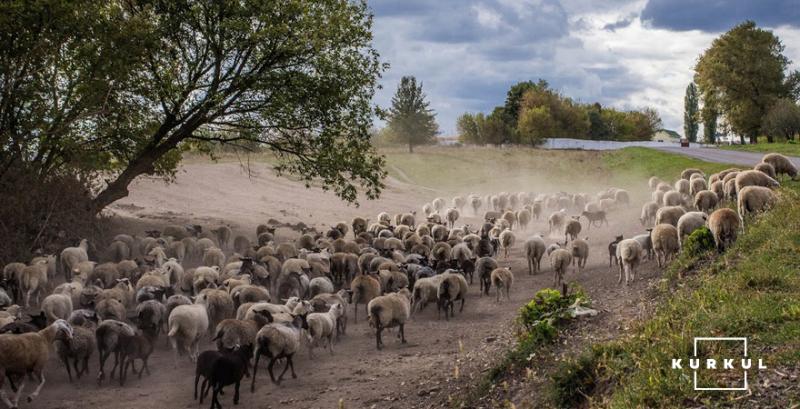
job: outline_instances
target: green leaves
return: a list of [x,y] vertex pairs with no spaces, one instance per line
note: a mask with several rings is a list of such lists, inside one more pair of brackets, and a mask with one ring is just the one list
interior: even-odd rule
[[702,54],[695,68],[695,80],[703,96],[704,104],[709,108],[704,108],[704,118],[710,121],[717,110],[724,115],[733,133],[749,137],[753,144],[762,128],[762,119],[770,107],[777,99],[791,95],[794,90],[794,73],[787,82],[785,74],[789,61],[783,54],[784,47],[779,40],[772,32],[758,28],[753,21],[746,21],[714,40],[710,48]]
[[409,145],[409,152],[413,151],[413,145],[425,144],[434,142],[435,135],[439,132],[434,111],[429,107],[430,103],[426,100],[426,96],[422,90],[422,83],[418,85],[414,76],[405,76],[401,80],[397,90],[392,99],[392,105],[388,113],[388,126],[395,140]]
[[154,174],[170,178],[179,162],[181,146],[209,143],[268,148],[282,159],[280,171],[296,174],[309,182],[315,179],[347,201],[356,201],[361,187],[368,198],[377,197],[383,187],[383,160],[369,144],[369,130],[375,113],[371,101],[380,73],[385,69],[372,45],[372,15],[364,2],[291,0],[279,2],[264,0],[154,0],[135,2],[105,2],[42,0],[4,2],[0,7],[0,78],[10,84],[0,96],[0,164],[23,163],[43,175],[80,169],[112,175],[107,187],[94,201],[98,210],[127,194],[127,185],[139,174]]
[[697,142],[697,135],[699,127],[698,122],[699,118],[698,97],[697,89],[694,83],[692,82],[687,86],[684,101],[684,136],[691,142]]

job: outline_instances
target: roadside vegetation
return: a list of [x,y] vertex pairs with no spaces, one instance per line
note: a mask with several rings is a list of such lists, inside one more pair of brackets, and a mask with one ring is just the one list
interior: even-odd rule
[[[785,181],[780,200],[775,208],[748,224],[745,232],[725,254],[719,256],[707,247],[706,239],[698,236],[692,252],[683,252],[666,273],[661,290],[663,299],[652,317],[634,329],[631,335],[620,340],[594,345],[581,355],[563,364],[553,377],[550,393],[553,405],[559,407],[692,407],[721,404],[725,406],[795,407],[800,401],[800,392],[789,378],[791,371],[800,361],[800,235],[800,183]],[[690,371],[671,370],[671,358],[691,357],[693,336],[746,336],[749,341],[749,356],[763,358],[769,370],[753,372],[751,383],[768,381],[772,387],[755,386],[752,397],[744,400],[743,393],[694,391]],[[719,378],[720,374],[701,371],[697,383],[703,385],[727,385],[732,380]],[[709,356],[720,351],[711,350]]]
[[800,143],[793,140],[783,142],[778,142],[763,144],[764,143],[740,145],[731,145],[721,146],[722,149],[749,152],[766,153],[775,152],[790,156],[800,157]]

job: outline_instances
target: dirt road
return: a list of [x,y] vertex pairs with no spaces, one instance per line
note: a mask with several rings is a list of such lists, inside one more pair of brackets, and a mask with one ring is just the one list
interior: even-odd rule
[[[433,305],[412,319],[406,329],[407,345],[401,345],[392,332],[384,335],[385,349],[377,352],[374,337],[360,310],[358,323],[353,322],[352,307],[347,311],[350,318],[347,333],[335,346],[335,355],[319,348],[313,361],[303,349],[295,361],[298,379],[285,378],[281,386],[271,385],[263,363],[258,371],[255,394],[249,391],[250,379],[242,386],[241,408],[336,408],[341,399],[346,408],[392,408],[431,407],[434,402],[442,402],[440,385],[455,376],[477,379],[486,364],[496,358],[496,349],[489,346],[507,344],[514,334],[508,329],[520,306],[531,299],[535,291],[552,285],[552,271],[546,258],[542,262],[544,273],[528,275],[522,248],[525,237],[548,230],[546,220],[537,220],[526,231],[517,233],[517,244],[508,260],[500,258],[500,264],[510,266],[515,275],[510,301],[494,302],[494,290],[489,298],[479,296],[477,280],[471,287],[464,310],[449,321],[438,319]],[[114,206],[118,214],[161,222],[182,222],[186,220],[199,220],[204,224],[226,220],[242,231],[252,232],[256,223],[272,218],[285,222],[302,220],[320,225],[348,219],[354,214],[374,216],[379,209],[394,212],[416,208],[432,198],[431,193],[392,180],[382,201],[366,203],[361,208],[347,207],[318,189],[304,190],[297,183],[277,178],[263,170],[249,180],[240,173],[236,164],[188,165],[173,186],[144,180],[133,185],[131,196]],[[184,356],[175,367],[172,353],[161,338],[149,364],[153,374],[140,380],[130,377],[124,388],[107,382],[98,388],[95,379],[98,367],[96,354],[90,362],[90,376],[70,384],[63,367],[51,357],[47,371],[47,384],[36,402],[22,407],[51,408],[157,408],[200,407],[192,398],[194,367]],[[659,277],[653,261],[639,268],[643,279],[628,288],[617,285],[617,273],[608,268],[607,244],[615,234],[624,234],[627,238],[644,230],[638,223],[638,200],[631,207],[609,214],[610,228],[584,230],[579,237],[588,237],[591,245],[588,267],[580,272],[570,271],[566,280],[577,282],[586,289],[601,314],[588,320],[597,325],[598,339],[608,338],[624,330],[626,321],[639,313],[635,302],[649,282]],[[228,387],[222,401],[224,407],[232,407],[233,389]],[[477,223],[478,218],[469,216],[458,222]],[[564,237],[546,238],[548,244]],[[206,340],[201,349],[213,348]]]

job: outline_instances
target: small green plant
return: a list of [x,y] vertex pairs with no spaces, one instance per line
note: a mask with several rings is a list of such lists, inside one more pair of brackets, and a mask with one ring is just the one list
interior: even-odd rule
[[695,257],[699,256],[707,252],[715,249],[715,244],[713,236],[710,230],[705,226],[697,229],[689,235],[683,244],[684,249],[690,256]]
[[568,317],[567,307],[571,305],[578,299],[586,300],[586,297],[581,290],[573,291],[564,298],[558,290],[546,288],[537,292],[532,300],[520,309],[519,322],[527,332],[538,332],[540,323],[544,322],[548,322],[551,326],[560,319]]

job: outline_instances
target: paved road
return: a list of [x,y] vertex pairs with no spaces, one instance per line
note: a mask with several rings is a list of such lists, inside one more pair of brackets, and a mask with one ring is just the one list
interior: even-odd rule
[[[764,154],[762,153],[745,152],[719,149],[715,148],[707,148],[691,147],[687,148],[675,147],[656,147],[655,149],[689,156],[712,162],[726,163],[743,166],[752,166],[760,162]],[[800,158],[796,157],[790,157],[790,160],[798,167],[800,167]]]

